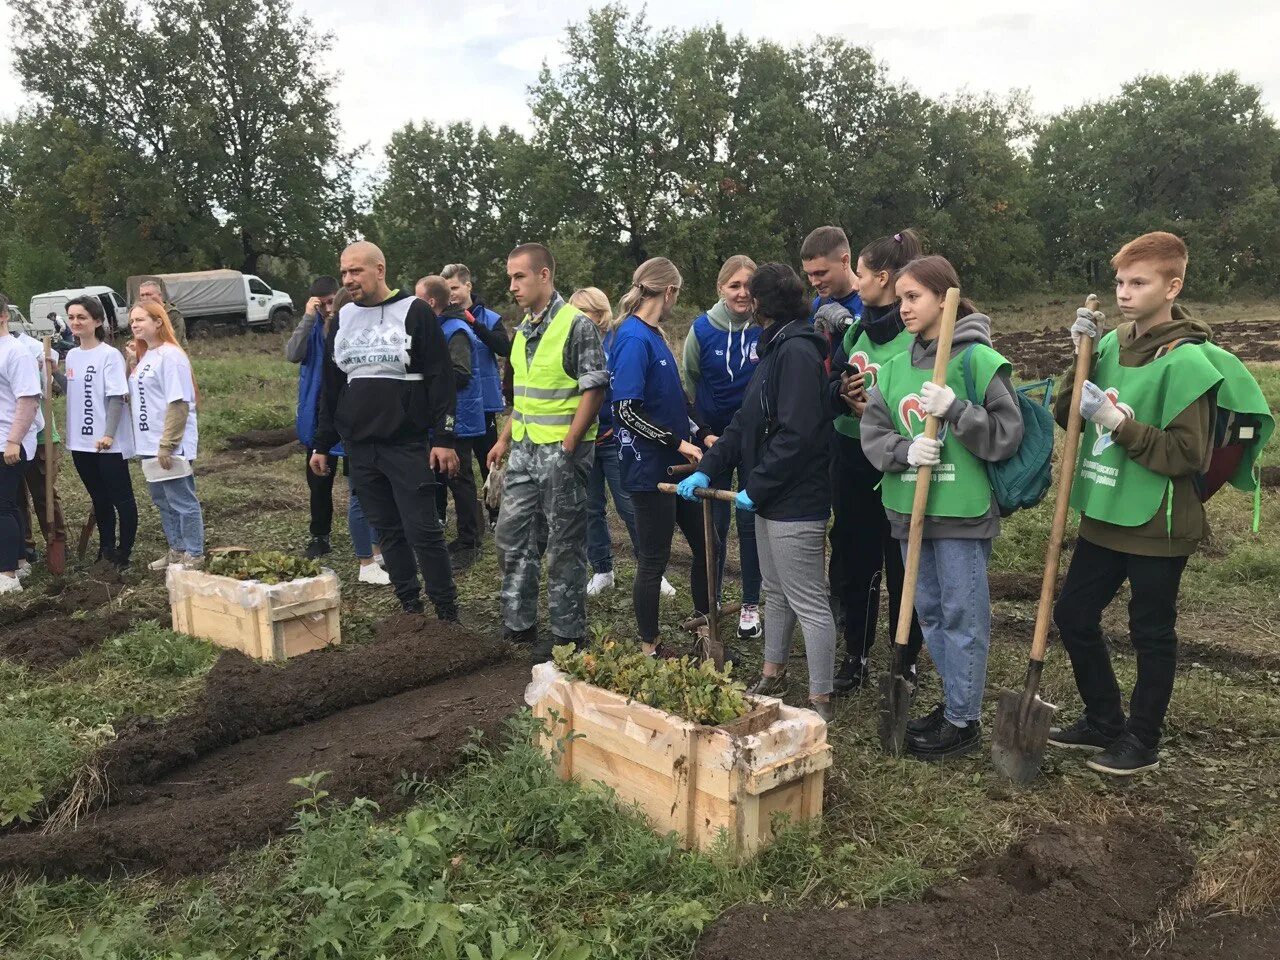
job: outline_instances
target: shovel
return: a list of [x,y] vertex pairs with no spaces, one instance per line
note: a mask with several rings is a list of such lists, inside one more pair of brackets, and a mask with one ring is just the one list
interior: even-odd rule
[[52,396],[53,380],[52,372],[55,367],[49,336],[44,336],[43,343],[45,356],[43,410],[45,425],[44,451],[45,455],[45,509],[48,533],[46,565],[52,575],[59,576],[65,572],[66,552],[65,540],[56,537],[55,508],[55,494],[56,466],[54,457]]
[[[723,669],[725,662],[725,647],[719,635],[719,609],[715,594],[716,565],[715,552],[716,541],[712,513],[712,500],[736,502],[736,492],[711,488],[697,488],[695,494],[703,500],[703,525],[709,610],[706,620],[708,631],[706,647],[702,654],[712,660],[718,669]],[[677,485],[661,482],[658,486],[659,491],[676,495]]]
[[[922,466],[917,469],[915,494],[912,506],[904,577],[890,673],[880,678],[880,704],[879,733],[883,750],[894,756],[900,756],[904,745],[914,685],[901,675],[909,636],[919,569],[925,511],[930,488],[932,467]],[[940,386],[945,384],[960,293],[959,288],[950,288],[946,294],[940,326],[932,381]],[[923,435],[935,440],[941,428],[937,417],[927,416]]]
[[[1000,693],[993,731],[992,762],[999,772],[1018,784],[1029,784],[1039,772],[1056,707],[1043,701],[1038,694],[1043,669],[1063,538],[1069,511],[1070,496],[1082,427],[1079,405],[1084,382],[1088,379],[1093,352],[1091,343],[1082,343],[1076,359],[1073,387],[1052,523],[1027,672],[1022,691],[1004,690]],[[1099,298],[1091,293],[1084,304],[1087,308],[1095,309]]]

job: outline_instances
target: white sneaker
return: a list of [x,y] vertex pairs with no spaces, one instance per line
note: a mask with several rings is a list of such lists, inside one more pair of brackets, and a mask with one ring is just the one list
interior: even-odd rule
[[171,565],[176,565],[180,563],[182,555],[179,551],[170,549],[167,554],[148,564],[148,569],[154,571],[161,571],[165,570]]
[[21,583],[18,577],[5,574],[0,574],[0,594],[15,592],[22,592],[23,588]]
[[377,553],[374,557],[376,564],[379,568],[385,569],[385,556],[381,553]]
[[204,555],[197,556],[183,551],[176,564],[191,570],[200,570],[204,564]]
[[664,576],[661,581],[660,592],[661,596],[665,598],[672,598],[676,596],[676,590],[674,586],[670,584],[668,580]]
[[758,606],[754,604],[743,604],[741,608],[738,631],[739,639],[744,640],[758,639],[762,634],[762,630]]
[[614,572],[611,571],[606,573],[595,573],[591,578],[587,587],[587,595],[593,597],[599,595],[607,590],[612,590],[616,584]]
[[29,561],[25,559],[21,559],[15,574],[16,578],[20,581],[29,576],[32,571],[32,567]]
[[374,585],[385,586],[391,583],[390,578],[384,568],[377,563],[361,564],[358,577],[358,582]]

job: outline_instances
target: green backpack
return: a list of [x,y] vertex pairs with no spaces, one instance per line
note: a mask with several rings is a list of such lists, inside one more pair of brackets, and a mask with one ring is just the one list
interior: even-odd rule
[[[1054,444],[1054,422],[1049,410],[1019,390],[1014,390],[1024,424],[1024,433],[1018,448],[1011,457],[1003,461],[985,463],[994,496],[1002,516],[1008,516],[1020,509],[1033,507],[1041,502],[1052,484],[1052,459]],[[972,369],[972,343],[961,356],[966,392],[971,403],[982,404],[982,398],[977,397]]]

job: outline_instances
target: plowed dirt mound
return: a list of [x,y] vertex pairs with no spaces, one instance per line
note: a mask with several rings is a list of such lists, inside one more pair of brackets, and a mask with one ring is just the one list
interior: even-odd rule
[[289,827],[300,792],[288,780],[318,770],[330,771],[324,786],[339,803],[361,795],[393,808],[399,802],[394,789],[403,772],[435,777],[452,766],[472,727],[491,734],[516,708],[529,674],[527,663],[506,661],[506,647],[459,627],[420,616],[398,615],[380,623],[374,643],[319,651],[278,666],[260,663],[231,652],[223,654],[207,678],[206,690],[190,711],[164,722],[139,717],[123,724],[119,738],[100,752],[91,768],[107,787],[93,798],[100,809],[81,817],[77,825],[42,833],[33,828],[0,835],[0,873],[103,876],[115,871],[157,868],[171,874],[198,872],[218,865],[234,850],[257,845]]
[[55,668],[108,639],[126,631],[139,621],[166,614],[157,608],[133,603],[107,606],[127,589],[119,577],[104,580],[92,579],[55,582],[46,593],[35,597],[24,606],[8,611],[6,619],[0,627],[0,656],[21,662],[36,669],[49,670]]
[[1153,921],[1190,874],[1189,860],[1166,829],[1136,820],[1122,820],[1100,827],[1054,825],[1013,847],[1003,856],[975,867],[964,877],[937,887],[923,901],[864,910],[847,909],[786,912],[757,904],[734,908],[714,923],[702,937],[697,955],[702,960],[790,960],[850,960],[969,960],[999,957],[1003,960],[1096,960],[1129,957],[1134,937]]

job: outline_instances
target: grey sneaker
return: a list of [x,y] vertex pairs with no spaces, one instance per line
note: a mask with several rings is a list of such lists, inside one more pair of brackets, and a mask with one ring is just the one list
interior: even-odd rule
[[752,696],[782,697],[788,687],[786,671],[774,676],[762,676],[746,691]]
[[204,564],[204,555],[197,556],[189,553],[182,553],[177,563],[186,569],[195,570],[201,570]]
[[162,571],[171,565],[176,565],[180,563],[183,555],[180,551],[170,549],[167,554],[148,564],[148,569],[154,571]]
[[825,700],[821,701],[815,700],[809,702],[809,708],[815,712],[825,723],[830,724],[834,722],[835,716],[834,703],[830,700]]

